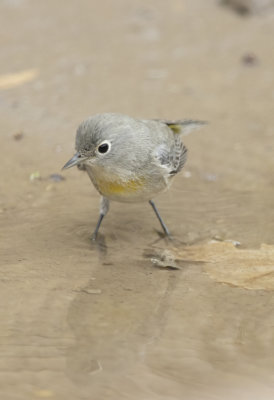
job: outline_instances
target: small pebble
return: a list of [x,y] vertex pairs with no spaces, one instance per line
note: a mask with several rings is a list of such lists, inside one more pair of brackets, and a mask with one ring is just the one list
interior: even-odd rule
[[233,244],[234,247],[238,247],[241,246],[241,242],[240,242],[236,240],[227,239],[226,241],[225,239],[225,242]]
[[209,242],[212,243],[221,242],[230,243],[235,247],[239,247],[241,246],[241,242],[240,242],[236,240],[230,239],[226,239],[223,237],[219,235],[215,235],[211,241]]
[[20,132],[17,132],[13,134],[13,138],[15,141],[19,141],[23,139],[24,135],[22,131],[18,131]]
[[65,177],[61,176],[63,175],[57,174],[51,174],[49,177],[50,180],[54,182],[59,182],[65,180]]
[[36,172],[31,173],[29,177],[30,181],[32,181],[32,182],[36,180],[41,180],[41,176],[39,171],[34,171]]
[[164,250],[159,256],[151,258],[151,262],[157,266],[157,267],[170,269],[174,269],[178,270],[181,269],[179,265],[176,263],[174,254],[172,253],[168,250]]
[[235,10],[238,14],[245,16],[252,15],[257,15],[268,12],[273,11],[274,5],[274,0],[220,0],[221,4],[226,5],[230,7]]
[[83,293],[92,294],[100,294],[102,293],[101,289],[83,288],[77,288],[72,291]]
[[242,59],[242,62],[245,66],[252,67],[258,64],[258,59],[255,55],[251,53],[246,53],[248,54],[243,55],[241,61]]
[[88,294],[100,294],[102,293],[101,289],[83,289],[82,291]]

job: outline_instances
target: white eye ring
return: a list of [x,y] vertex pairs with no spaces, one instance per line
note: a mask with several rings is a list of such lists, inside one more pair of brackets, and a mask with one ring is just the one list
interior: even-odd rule
[[111,145],[110,141],[106,140],[102,142],[97,148],[98,153],[103,154],[105,154],[109,152],[111,148]]

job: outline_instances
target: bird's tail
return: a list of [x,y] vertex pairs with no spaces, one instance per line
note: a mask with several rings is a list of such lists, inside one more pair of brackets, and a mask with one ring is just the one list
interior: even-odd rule
[[208,123],[204,121],[190,120],[162,120],[160,121],[164,123],[176,134],[177,134],[185,136],[189,134],[190,132],[203,126],[207,124]]

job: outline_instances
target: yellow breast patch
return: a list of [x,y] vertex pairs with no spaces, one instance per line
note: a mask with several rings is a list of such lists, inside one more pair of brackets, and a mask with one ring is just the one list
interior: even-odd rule
[[144,178],[140,178],[136,179],[131,179],[126,181],[116,180],[96,179],[96,184],[99,190],[103,195],[108,196],[112,195],[131,194],[139,191],[144,185]]

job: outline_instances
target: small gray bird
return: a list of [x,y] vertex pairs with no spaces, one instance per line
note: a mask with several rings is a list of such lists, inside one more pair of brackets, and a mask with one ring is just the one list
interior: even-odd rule
[[181,140],[181,134],[188,134],[191,130],[204,124],[204,122],[188,120],[167,121],[163,120],[142,120],[129,117],[125,115],[110,113],[105,113],[93,116],[82,122],[78,128],[76,136],[76,154],[64,165],[63,170],[77,165],[79,169],[86,170],[93,184],[101,195],[100,215],[92,239],[96,239],[101,223],[109,208],[109,200],[124,202],[138,202],[149,201],[166,235],[169,236],[169,232],[158,211],[152,199],[156,195],[169,187],[173,177],[183,168],[187,157],[187,150]]

